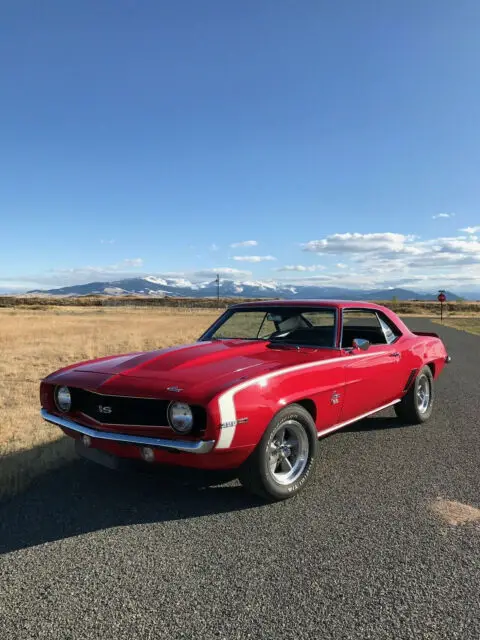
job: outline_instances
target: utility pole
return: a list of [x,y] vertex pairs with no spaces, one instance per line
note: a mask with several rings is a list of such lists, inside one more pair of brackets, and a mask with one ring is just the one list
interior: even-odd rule
[[220,277],[218,273],[216,278],[217,290],[217,307],[219,307],[220,289]]

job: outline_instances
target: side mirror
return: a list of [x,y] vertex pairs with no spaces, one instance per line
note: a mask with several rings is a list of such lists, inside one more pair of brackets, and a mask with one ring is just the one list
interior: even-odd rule
[[359,338],[355,338],[352,343],[353,348],[358,350],[365,351],[370,347],[370,341],[365,339]]

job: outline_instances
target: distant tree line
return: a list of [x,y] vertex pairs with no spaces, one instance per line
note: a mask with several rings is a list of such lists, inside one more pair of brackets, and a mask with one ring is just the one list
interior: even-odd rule
[[[0,296],[0,307],[6,308],[25,307],[32,309],[46,309],[54,307],[127,307],[144,308],[151,307],[201,309],[223,309],[233,304],[246,301],[253,301],[272,300],[265,298],[250,299],[240,298],[222,298],[217,302],[217,298],[188,298],[166,297],[162,298],[135,296],[112,296],[93,295],[89,296],[69,297],[39,296]],[[399,301],[395,296],[389,301],[378,301],[378,302],[400,314],[410,314],[414,313],[425,314],[440,314],[440,304],[436,301]],[[464,301],[454,301],[445,303],[444,308],[445,313],[480,313],[480,303]]]

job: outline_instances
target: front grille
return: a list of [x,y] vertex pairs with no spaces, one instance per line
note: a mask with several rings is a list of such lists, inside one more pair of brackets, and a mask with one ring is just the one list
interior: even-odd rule
[[[167,410],[171,401],[167,400],[145,398],[136,398],[98,394],[81,389],[71,387],[72,403],[71,411],[82,413],[105,425],[113,425],[168,426]],[[206,424],[206,415],[203,407],[191,406],[194,418],[194,429],[192,433],[198,433],[204,431]]]

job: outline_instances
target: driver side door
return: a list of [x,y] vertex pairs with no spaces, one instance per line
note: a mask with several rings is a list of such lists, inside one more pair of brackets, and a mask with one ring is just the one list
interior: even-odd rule
[[405,381],[404,369],[402,365],[401,340],[401,333],[389,324],[391,334],[387,332],[375,310],[361,309],[363,310],[345,310],[343,316],[342,347],[351,349],[351,342],[353,337],[361,338],[369,340],[371,344],[366,351],[354,350],[349,351],[345,371],[345,396],[342,411],[341,421],[344,422],[372,412],[391,403],[399,397],[399,391],[403,388]]

